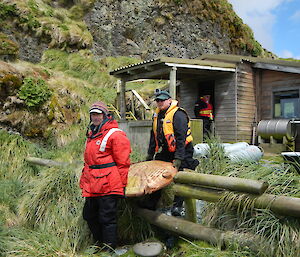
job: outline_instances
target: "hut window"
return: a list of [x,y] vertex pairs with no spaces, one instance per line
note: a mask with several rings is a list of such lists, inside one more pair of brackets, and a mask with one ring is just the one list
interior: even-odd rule
[[274,92],[274,118],[300,118],[300,107],[299,90],[289,90],[291,91],[286,91]]

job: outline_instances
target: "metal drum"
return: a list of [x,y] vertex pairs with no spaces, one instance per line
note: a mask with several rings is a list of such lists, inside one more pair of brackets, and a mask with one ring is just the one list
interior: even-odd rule
[[261,138],[266,139],[270,138],[271,136],[276,139],[283,139],[284,135],[289,141],[294,141],[295,139],[296,133],[296,129],[289,119],[275,119],[271,120],[261,120],[258,125],[257,129],[257,133]]

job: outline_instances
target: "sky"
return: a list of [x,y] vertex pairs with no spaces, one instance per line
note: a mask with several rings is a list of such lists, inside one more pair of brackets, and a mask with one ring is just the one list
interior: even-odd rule
[[227,0],[232,4],[233,8],[239,17],[241,17],[246,24],[253,30],[255,38],[263,47],[277,55],[278,57],[285,58],[291,58],[300,59],[300,0]]

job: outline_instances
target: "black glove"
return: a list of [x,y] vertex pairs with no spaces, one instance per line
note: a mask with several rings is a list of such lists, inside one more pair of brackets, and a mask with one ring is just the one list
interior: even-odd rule
[[180,159],[174,159],[173,163],[173,167],[175,167],[178,171],[180,167],[182,162]]
[[145,160],[145,161],[149,161],[153,160],[153,155],[150,155],[148,154]]

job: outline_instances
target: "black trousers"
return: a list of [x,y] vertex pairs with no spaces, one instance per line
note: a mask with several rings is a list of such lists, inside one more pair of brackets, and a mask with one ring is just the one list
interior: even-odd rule
[[202,118],[203,124],[203,135],[209,136],[209,133],[213,132],[211,131],[211,127],[212,121],[207,117],[200,117],[201,120]]
[[87,222],[87,223],[95,241],[99,243],[103,243],[108,245],[114,249],[117,245],[117,203],[120,196],[114,195],[107,195],[109,196],[90,197],[86,197],[85,204],[83,210],[83,217]]

